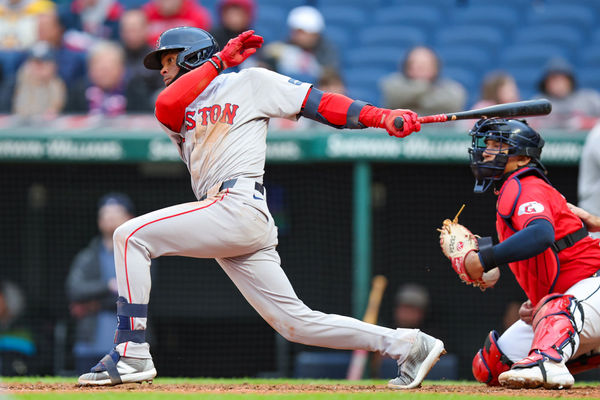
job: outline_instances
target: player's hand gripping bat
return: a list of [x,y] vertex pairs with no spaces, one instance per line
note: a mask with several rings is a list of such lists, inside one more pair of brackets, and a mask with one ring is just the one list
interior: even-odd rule
[[[377,323],[378,315],[382,297],[387,285],[387,279],[382,275],[376,275],[372,281],[372,286],[369,297],[367,308],[363,318],[363,321],[368,323],[375,324]],[[363,374],[369,354],[366,350],[354,350],[352,356],[347,374],[347,380],[358,380],[362,378]]]
[[[532,100],[506,103],[483,108],[447,114],[439,114],[419,117],[418,120],[421,124],[426,123],[434,123],[467,119],[494,118],[492,117],[507,118],[546,115],[550,113],[552,108],[550,100],[544,99]],[[401,117],[397,117],[394,121],[394,126],[400,130],[403,128],[404,122]]]

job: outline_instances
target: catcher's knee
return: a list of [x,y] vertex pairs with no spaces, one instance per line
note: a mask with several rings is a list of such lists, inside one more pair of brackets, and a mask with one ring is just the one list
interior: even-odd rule
[[502,372],[508,371],[513,363],[500,349],[497,342],[499,335],[494,329],[487,336],[483,347],[478,351],[473,359],[472,366],[472,371],[475,378],[479,382],[484,383],[490,386],[499,386],[498,377]]

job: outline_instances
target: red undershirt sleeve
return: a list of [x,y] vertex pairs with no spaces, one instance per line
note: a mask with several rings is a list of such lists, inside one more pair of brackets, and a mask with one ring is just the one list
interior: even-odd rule
[[207,87],[218,74],[217,70],[210,62],[206,62],[199,67],[179,77],[162,91],[157,98],[155,106],[155,114],[157,119],[171,130],[175,132],[179,132],[184,120],[185,109]]

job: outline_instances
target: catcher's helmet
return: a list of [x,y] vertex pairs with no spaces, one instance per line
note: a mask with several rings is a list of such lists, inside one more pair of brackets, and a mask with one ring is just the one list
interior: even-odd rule
[[[490,187],[493,182],[503,179],[505,166],[510,156],[523,155],[531,158],[531,163],[542,170],[546,170],[539,159],[544,145],[544,139],[527,124],[525,120],[504,119],[480,119],[469,132],[472,137],[472,145],[469,150],[471,170],[476,179],[474,193],[483,193]],[[496,153],[494,159],[490,161],[484,161],[483,154],[486,150],[488,140],[493,140],[509,146],[506,153]]]
[[219,51],[219,46],[211,34],[199,28],[189,27],[178,27],[167,30],[161,34],[157,42],[155,50],[147,54],[144,59],[144,66],[149,69],[159,70],[162,68],[161,57],[164,52],[171,51],[180,51],[177,57],[177,65],[187,72],[198,67]]

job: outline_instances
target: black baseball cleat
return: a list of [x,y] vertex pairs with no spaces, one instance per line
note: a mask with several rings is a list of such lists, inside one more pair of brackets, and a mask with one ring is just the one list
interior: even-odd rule
[[102,360],[87,373],[80,376],[77,382],[81,385],[89,386],[93,385],[102,386],[111,386],[126,383],[134,383],[151,382],[157,373],[153,363],[151,359],[144,359],[128,357],[121,357],[116,350],[112,350],[109,354],[102,358]]
[[398,376],[388,382],[388,387],[396,389],[410,389],[418,387],[421,385],[426,376],[442,355],[446,353],[443,342],[422,332],[419,332],[410,352],[407,357],[403,362],[398,364]]

